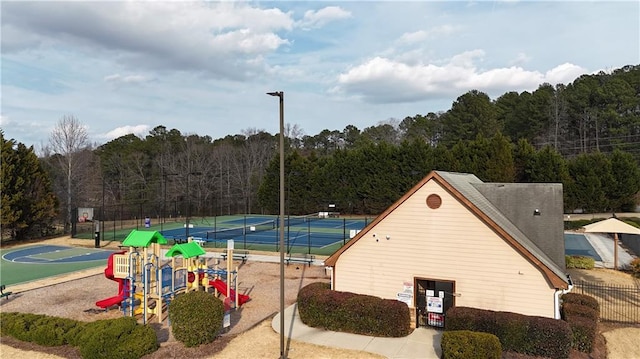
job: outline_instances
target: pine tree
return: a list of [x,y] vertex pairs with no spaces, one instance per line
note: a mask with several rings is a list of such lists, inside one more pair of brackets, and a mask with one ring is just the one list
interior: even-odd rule
[[1,195],[1,218],[3,239],[7,233],[11,239],[20,240],[49,234],[50,229],[56,214],[57,200],[52,190],[50,180],[40,161],[35,154],[32,147],[27,148],[24,144],[15,142],[15,140],[5,140],[4,133],[0,131],[1,158],[2,162],[0,191]]

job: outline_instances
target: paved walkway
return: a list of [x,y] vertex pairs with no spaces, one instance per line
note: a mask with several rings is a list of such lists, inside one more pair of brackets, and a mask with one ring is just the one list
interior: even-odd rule
[[[596,260],[596,267],[610,268],[614,268],[614,240],[609,236],[604,234],[590,233],[582,233],[597,253],[602,259],[602,262]],[[634,257],[626,251],[626,249],[619,244],[622,242],[618,242],[618,249],[617,253],[618,257],[618,266],[623,268],[631,264]]]
[[[363,351],[374,353],[393,359],[433,359],[440,358],[441,351],[440,344],[441,332],[428,328],[417,328],[410,335],[400,338],[385,338],[330,331],[309,327],[300,320],[297,309],[298,305],[294,304],[285,309],[285,336],[290,339],[319,345]],[[273,318],[272,327],[276,332],[280,334],[280,313]]]

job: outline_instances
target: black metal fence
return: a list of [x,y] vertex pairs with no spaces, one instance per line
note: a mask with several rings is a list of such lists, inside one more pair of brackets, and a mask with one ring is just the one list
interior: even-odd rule
[[619,285],[581,281],[575,284],[574,292],[588,295],[596,299],[600,305],[600,315],[601,321],[609,322],[622,323],[640,324],[640,285]]

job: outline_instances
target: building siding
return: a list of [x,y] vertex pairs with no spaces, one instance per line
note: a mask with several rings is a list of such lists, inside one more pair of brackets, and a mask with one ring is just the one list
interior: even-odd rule
[[[456,297],[455,305],[549,317],[554,317],[554,290],[537,267],[520,254],[435,181],[429,181],[355,243],[337,259],[334,276],[334,289],[394,299],[403,288],[403,283],[413,283],[414,277],[455,282]],[[426,197],[433,192],[443,198],[441,207],[434,210],[426,206]]]

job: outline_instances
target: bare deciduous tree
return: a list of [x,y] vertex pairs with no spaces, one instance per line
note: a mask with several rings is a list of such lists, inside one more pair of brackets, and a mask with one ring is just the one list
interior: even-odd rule
[[56,126],[51,133],[50,140],[51,149],[58,159],[58,164],[60,168],[64,172],[66,179],[65,183],[66,199],[64,203],[66,207],[66,216],[65,231],[68,231],[72,220],[71,215],[74,192],[74,188],[77,182],[78,176],[75,172],[87,162],[83,152],[89,145],[87,128],[73,115],[64,115],[58,122]]

